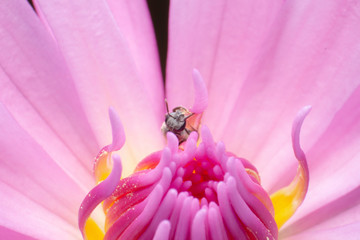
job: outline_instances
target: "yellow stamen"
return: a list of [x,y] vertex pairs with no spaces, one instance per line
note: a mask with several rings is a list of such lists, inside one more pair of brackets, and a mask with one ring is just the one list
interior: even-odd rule
[[291,183],[287,186],[279,190],[270,197],[274,207],[275,215],[275,220],[279,228],[295,213],[296,209],[300,206],[304,199],[306,194],[307,188],[307,179],[308,177],[304,168],[300,163],[298,169],[297,174]]
[[104,238],[104,234],[103,232],[95,222],[92,218],[88,218],[85,225],[84,232],[84,238],[87,240],[101,240]]
[[104,150],[102,150],[97,157],[94,169],[95,179],[96,177],[96,182],[98,183],[106,179],[110,174],[112,169],[111,164],[108,163],[109,160],[108,159],[110,156],[112,154]]

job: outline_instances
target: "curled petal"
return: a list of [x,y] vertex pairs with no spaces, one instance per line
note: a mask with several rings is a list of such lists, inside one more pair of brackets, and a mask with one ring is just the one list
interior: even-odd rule
[[125,142],[125,133],[121,122],[119,117],[114,109],[111,106],[109,109],[109,116],[111,124],[112,130],[112,143],[104,147],[99,153],[95,160],[94,167],[94,171],[95,177],[98,182],[102,181],[107,178],[111,171],[112,166],[109,162],[111,154],[111,152],[119,150],[122,148]]
[[303,122],[305,118],[311,110],[311,106],[307,106],[301,109],[293,123],[292,136],[292,140],[294,152],[297,159],[299,163],[297,174],[291,183],[287,186],[279,190],[270,196],[273,203],[275,212],[275,220],[279,228],[295,213],[296,209],[300,206],[304,199],[308,188],[309,180],[309,173],[305,155],[300,146],[300,130]]
[[78,221],[79,227],[84,237],[86,236],[85,227],[86,229],[87,220],[91,214],[94,209],[105,199],[111,195],[115,189],[121,177],[122,168],[121,163],[120,157],[114,153],[113,158],[113,167],[111,173],[108,178],[107,178],[90,191],[83,201],[80,207],[78,217]]
[[114,108],[110,107],[109,110],[109,116],[111,124],[112,130],[112,144],[107,147],[107,151],[110,152],[120,150],[123,146],[125,142],[125,133],[119,117]]

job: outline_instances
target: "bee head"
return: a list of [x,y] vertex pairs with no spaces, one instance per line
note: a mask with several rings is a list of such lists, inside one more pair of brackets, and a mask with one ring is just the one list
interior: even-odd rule
[[184,114],[179,110],[176,110],[176,111],[166,114],[165,119],[166,126],[168,127],[170,131],[175,132],[180,132],[184,130],[186,125],[186,118]]

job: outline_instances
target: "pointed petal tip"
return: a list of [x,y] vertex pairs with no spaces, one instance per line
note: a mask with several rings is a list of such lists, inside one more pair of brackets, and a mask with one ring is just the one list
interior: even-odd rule
[[312,105],[309,105],[305,106],[301,109],[302,113],[303,111],[306,116],[309,112],[310,114],[310,112],[312,109]]
[[206,85],[200,73],[197,69],[193,69],[193,78],[194,90],[195,98],[194,103],[190,110],[190,111],[194,113],[199,113],[197,114],[204,112],[208,105],[208,93]]

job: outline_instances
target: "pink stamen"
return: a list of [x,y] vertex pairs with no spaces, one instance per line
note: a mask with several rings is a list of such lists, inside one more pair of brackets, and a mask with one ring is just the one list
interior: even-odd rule
[[209,204],[208,221],[210,233],[210,234],[212,237],[212,239],[224,239],[224,240],[228,239],[228,235],[225,228],[220,211],[218,205],[217,205],[213,202],[212,202]]
[[[164,148],[161,155],[152,153],[152,159],[147,157],[144,161],[152,166],[154,162],[156,167],[140,170],[127,178],[121,180],[113,194],[104,201],[104,207],[107,218],[105,239],[152,239],[156,234],[159,239],[162,231],[171,239],[176,238],[186,239],[196,235],[198,239],[207,239],[210,234],[227,238],[234,238],[250,236],[273,239],[277,237],[277,228],[271,212],[272,206],[266,193],[257,182],[253,181],[247,173],[242,160],[227,154],[222,143],[215,143],[208,128],[204,125],[201,130],[202,141],[198,147],[196,146],[197,132],[192,133],[184,146],[184,150],[178,150],[178,138],[172,132],[168,133],[168,146]],[[164,230],[158,226],[163,223]],[[138,164],[145,167],[145,163]],[[247,165],[251,165],[249,162],[245,161]],[[255,167],[250,167],[256,171]]]
[[[159,224],[165,220],[162,219],[168,219],[170,216],[173,209],[175,205],[178,194],[178,192],[174,189],[170,189],[165,196],[163,201],[158,210],[154,216],[151,222],[145,231],[140,237],[139,240],[145,240],[150,239],[153,234],[154,230],[158,228]],[[170,227],[169,229],[169,234],[170,232]]]
[[167,240],[169,239],[169,235],[171,226],[171,223],[167,220],[163,220],[159,225],[157,229],[154,237],[153,240]]
[[244,228],[238,219],[238,218],[233,210],[232,206],[231,206],[227,191],[225,182],[221,181],[217,186],[218,200],[219,204],[218,204],[222,218],[222,220],[224,224],[228,230],[228,234],[231,236],[236,236],[240,239],[246,239],[246,232]]
[[203,207],[199,212],[198,210],[193,220],[193,222],[191,228],[191,239],[206,240],[207,232],[206,226],[207,226],[206,222],[205,222],[207,217],[208,211],[207,207]]

